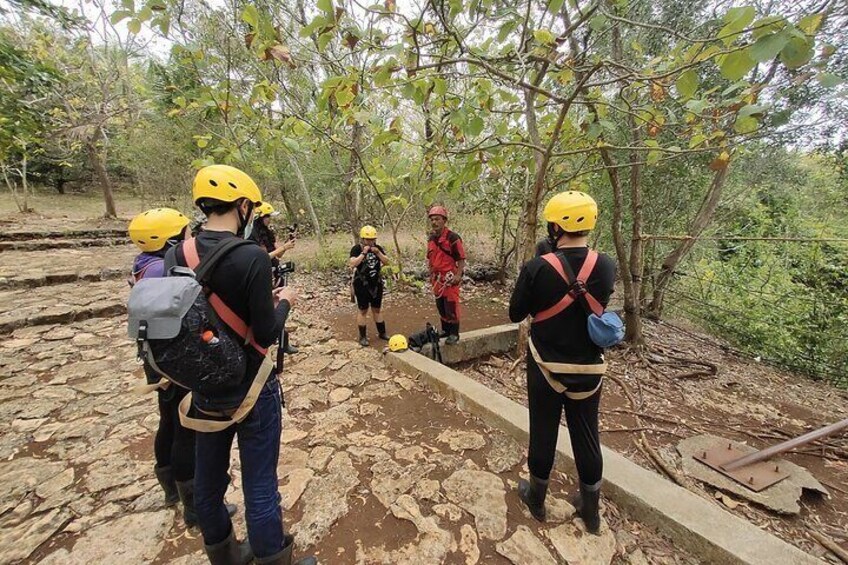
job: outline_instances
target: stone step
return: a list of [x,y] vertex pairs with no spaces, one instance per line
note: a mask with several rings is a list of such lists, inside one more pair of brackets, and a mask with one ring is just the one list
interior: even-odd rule
[[4,290],[9,289],[34,288],[77,282],[97,282],[109,280],[124,279],[128,276],[128,268],[106,268],[98,271],[78,272],[43,273],[36,274],[30,273],[9,278],[0,276],[0,289]]
[[93,229],[89,230],[64,230],[42,231],[25,231],[21,230],[7,231],[0,233],[0,242],[5,242],[47,239],[76,239],[125,238],[127,234],[126,229]]
[[130,241],[125,237],[107,237],[98,239],[58,239],[52,240],[44,239],[21,241],[0,241],[0,252],[5,251],[33,251],[57,249],[65,249],[85,247],[94,247],[117,246],[125,245]]

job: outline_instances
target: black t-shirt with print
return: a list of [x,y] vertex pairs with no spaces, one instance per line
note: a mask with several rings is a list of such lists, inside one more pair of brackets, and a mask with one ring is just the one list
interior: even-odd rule
[[[375,252],[371,250],[366,255],[364,259],[356,268],[356,272],[354,278],[354,284],[371,287],[375,287],[382,284],[381,271],[382,263]],[[360,243],[351,247],[350,254],[351,258],[357,257],[362,254],[363,247]],[[384,249],[379,245],[371,246],[377,248],[381,254],[385,255]]]

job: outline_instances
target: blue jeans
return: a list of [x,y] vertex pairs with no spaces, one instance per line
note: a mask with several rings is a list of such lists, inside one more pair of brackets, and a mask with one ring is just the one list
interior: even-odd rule
[[196,434],[195,503],[204,542],[210,546],[227,538],[232,529],[232,524],[224,504],[224,496],[230,480],[228,472],[233,439],[237,435],[239,448],[248,535],[254,554],[258,557],[269,557],[283,550],[283,529],[281,501],[278,485],[277,468],[279,457],[281,429],[281,389],[278,379],[272,374],[249,415],[241,422],[221,432]]

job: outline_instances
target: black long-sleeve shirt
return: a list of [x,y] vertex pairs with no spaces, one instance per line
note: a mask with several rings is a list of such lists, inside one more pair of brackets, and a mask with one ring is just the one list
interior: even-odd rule
[[[588,312],[582,301],[578,300],[558,315],[540,322],[531,324],[530,335],[539,354],[544,361],[581,364],[595,364],[600,362],[602,350],[589,339],[587,327]],[[509,314],[511,321],[520,322],[529,315],[534,315],[554,305],[562,299],[569,289],[568,285],[544,259],[536,257],[522,267],[510,301]],[[615,261],[600,253],[596,265],[586,284],[588,291],[605,307],[614,289],[615,271]],[[574,273],[578,273],[587,256],[588,247],[557,249],[557,254],[567,260]]]
[[[273,304],[271,262],[268,253],[258,245],[243,245],[233,249],[219,261],[208,278],[207,283],[210,290],[218,295],[227,306],[251,328],[255,342],[262,347],[270,347],[279,337],[290,310],[290,304],[283,299],[275,309]],[[263,356],[248,343],[245,347],[247,363],[245,379],[231,391],[226,391],[214,399],[201,398],[195,394],[195,402],[202,409],[219,410],[237,407],[245,395],[263,360]],[[219,243],[225,239],[238,237],[234,233],[204,230],[196,238],[198,255],[201,259]],[[165,259],[166,273],[174,265],[187,266],[181,243],[169,251]],[[234,339],[241,340],[233,331]]]

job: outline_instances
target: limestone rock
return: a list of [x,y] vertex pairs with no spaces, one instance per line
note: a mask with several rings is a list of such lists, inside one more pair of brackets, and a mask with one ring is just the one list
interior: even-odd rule
[[478,545],[478,539],[475,531],[469,524],[464,524],[461,528],[460,532],[461,536],[459,544],[460,551],[465,554],[466,558],[465,561],[466,565],[474,565],[480,560],[480,551]]
[[437,480],[427,479],[422,479],[417,482],[414,487],[412,493],[413,497],[419,500],[435,500],[438,498],[440,490],[440,484]]
[[339,388],[335,389],[329,394],[329,400],[332,405],[340,404],[351,398],[352,394],[352,389],[344,387]]
[[506,533],[507,527],[507,508],[504,484],[501,478],[489,472],[463,469],[456,472],[443,482],[443,487],[449,500],[453,502],[474,516],[476,528],[482,538],[498,541],[502,539]]
[[311,469],[297,469],[288,474],[288,483],[280,488],[283,508],[287,511],[291,510],[298,501],[314,476],[314,471]]
[[437,438],[438,441],[447,445],[453,451],[476,450],[480,449],[486,445],[486,442],[482,435],[475,432],[449,429],[442,432]]
[[3,527],[3,533],[4,543],[0,544],[0,563],[10,563],[26,559],[43,543],[60,530],[72,516],[71,512],[62,508],[58,508],[49,512],[40,514],[22,522],[13,528]]
[[389,508],[397,500],[399,496],[410,491],[415,484],[435,469],[435,465],[429,464],[412,464],[404,466],[391,459],[376,462],[371,468],[373,476],[371,483],[371,489],[374,495],[385,507]]
[[433,506],[433,511],[439,516],[453,522],[459,521],[462,517],[462,509],[451,503],[446,503],[442,504],[437,504]]
[[172,526],[174,513],[168,509],[163,511],[125,515],[97,526],[86,532],[73,546],[71,550],[61,549],[51,554],[41,562],[45,565],[67,565],[72,564],[87,565],[95,563],[144,563],[153,561],[162,549],[165,535]]
[[361,386],[370,380],[370,370],[364,367],[350,364],[348,360],[344,360],[345,362],[344,369],[338,370],[332,375],[328,377],[328,381],[332,384],[338,387],[342,387],[353,388]]
[[333,524],[350,510],[346,496],[360,483],[357,472],[348,453],[340,452],[333,457],[328,466],[328,475],[312,479],[303,496],[304,508],[302,520],[291,529],[297,536],[298,543],[307,546],[315,544],[328,533]]
[[486,461],[488,469],[495,473],[503,473],[511,470],[520,463],[524,455],[524,449],[510,437],[501,433],[496,433],[490,437],[492,445],[486,457]]
[[292,427],[284,427],[282,433],[281,438],[282,444],[287,444],[299,441],[307,437],[309,434],[308,432]]
[[509,539],[497,544],[496,548],[498,553],[510,560],[515,565],[556,565],[556,561],[552,556],[544,544],[525,526],[521,525]]
[[584,529],[578,526],[573,522],[561,525],[547,532],[548,537],[561,558],[571,565],[586,564],[609,565],[616,553],[616,543],[615,536],[603,520],[600,535],[587,534]]
[[413,462],[421,460],[426,460],[424,449],[421,446],[416,445],[400,448],[395,451],[395,457],[400,460],[404,460]]
[[641,549],[637,548],[633,553],[627,555],[627,561],[628,565],[650,565],[646,557]]
[[4,494],[0,501],[0,515],[15,507],[18,501],[24,497],[27,493],[33,491],[37,486],[46,482],[65,470],[66,464],[28,457],[24,457],[0,463],[0,482],[4,489]]
[[309,461],[309,453],[289,444],[281,445],[278,468],[278,479],[284,479],[292,472],[296,470],[301,469],[307,466]]
[[377,414],[380,410],[379,406],[375,404],[365,402],[367,403],[361,403],[358,411],[361,416],[373,416]]
[[309,455],[307,465],[312,469],[318,472],[323,471],[335,450],[331,446],[321,446],[317,446],[313,448]]

